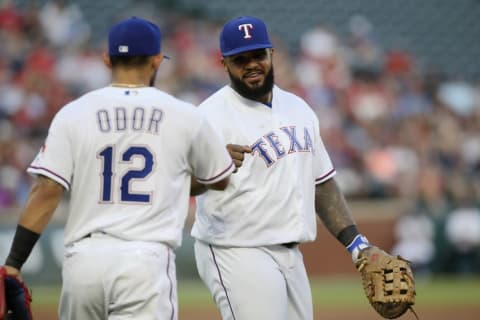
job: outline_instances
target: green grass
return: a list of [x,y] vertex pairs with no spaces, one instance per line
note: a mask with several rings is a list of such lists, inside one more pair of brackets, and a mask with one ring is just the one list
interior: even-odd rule
[[179,302],[180,306],[186,306],[198,308],[203,308],[201,307],[209,308],[214,305],[213,299],[207,289],[205,285],[201,282],[192,280],[193,281],[179,281],[178,288]]
[[480,278],[445,278],[443,279],[438,279],[431,281],[420,281],[417,286],[417,300],[419,304],[426,305],[458,306],[480,306]]
[[[480,278],[466,278],[444,277],[443,278],[425,279],[418,279],[416,287],[417,295],[417,305],[428,306],[480,306]],[[337,308],[341,306],[346,307],[369,307],[361,286],[360,278],[354,276],[349,278],[343,277],[321,278],[313,278],[311,281],[314,304],[322,308],[332,307]],[[213,301],[205,286],[199,281],[179,281],[178,289],[180,305],[197,308],[208,308],[213,306]],[[60,292],[60,288],[53,286],[37,286],[32,288],[34,304],[40,307],[52,307],[57,305]]]
[[[480,277],[472,278],[441,277],[443,278],[421,279],[417,279],[416,286],[416,304],[424,306],[480,306]],[[357,306],[364,306],[368,305],[361,286],[360,278],[355,276],[350,278],[322,278],[312,279],[312,292],[314,300],[314,304],[322,307]]]
[[[194,307],[201,307],[213,303],[209,293],[204,285],[199,281],[180,281],[178,285],[179,301],[182,305],[186,305]],[[57,306],[61,290],[59,286],[33,286],[31,288],[35,305],[42,308]]]
[[44,307],[57,306],[60,294],[60,288],[57,286],[34,286],[30,288],[32,293],[32,297],[33,303],[37,306]]

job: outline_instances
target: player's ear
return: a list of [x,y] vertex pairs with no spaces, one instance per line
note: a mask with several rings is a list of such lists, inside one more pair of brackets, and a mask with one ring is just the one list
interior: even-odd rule
[[153,56],[152,61],[151,59],[152,65],[152,66],[155,70],[158,69],[159,65],[160,65],[164,58],[164,55],[160,53],[160,54]]
[[102,56],[103,61],[105,65],[108,69],[112,69],[111,60],[110,62],[110,57],[105,51]]
[[228,70],[225,59],[226,58],[222,57],[221,62],[223,66],[225,71],[228,72]]

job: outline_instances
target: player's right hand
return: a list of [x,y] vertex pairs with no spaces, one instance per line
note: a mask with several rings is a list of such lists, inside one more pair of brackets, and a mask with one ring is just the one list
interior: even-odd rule
[[6,272],[6,275],[8,275],[16,278],[20,280],[22,280],[21,274],[19,270],[13,267],[6,265],[3,266]]
[[227,146],[226,147],[230,155],[234,162],[236,169],[235,167],[234,173],[238,171],[238,169],[242,166],[244,158],[244,154],[247,153],[252,153],[252,151],[251,147],[245,145],[227,144]]

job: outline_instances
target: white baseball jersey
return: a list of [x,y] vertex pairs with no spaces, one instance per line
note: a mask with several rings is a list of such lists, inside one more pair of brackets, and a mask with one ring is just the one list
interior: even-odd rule
[[70,244],[94,232],[102,232],[121,239],[130,240],[162,242],[174,248],[180,245],[184,223],[187,214],[191,174],[195,175],[204,184],[215,183],[229,175],[235,169],[230,156],[210,125],[194,106],[181,101],[157,89],[149,87],[131,88],[106,87],[91,92],[68,104],[57,113],[52,123],[45,143],[28,169],[29,173],[47,176],[71,191],[68,220],[65,229],[65,244]]
[[202,103],[199,108],[218,131],[226,143],[249,145],[253,150],[253,154],[246,154],[242,167],[231,176],[229,185],[226,190],[221,192],[209,191],[197,198],[196,217],[191,236],[208,243],[223,246],[253,247],[292,242],[302,242],[315,240],[316,234],[316,216],[314,206],[315,185],[324,182],[335,175],[335,171],[319,134],[319,123],[315,114],[304,100],[275,86],[271,108],[261,103],[244,98],[229,86],[225,86]]

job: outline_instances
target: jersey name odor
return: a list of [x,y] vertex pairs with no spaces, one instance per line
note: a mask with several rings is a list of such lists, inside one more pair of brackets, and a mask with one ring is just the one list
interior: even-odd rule
[[161,122],[163,114],[162,110],[155,108],[148,110],[142,107],[136,107],[130,110],[124,107],[117,107],[112,110],[102,109],[97,112],[97,122],[99,130],[104,133],[117,132],[123,132],[127,130],[131,130],[137,132],[141,131],[143,132],[157,135],[159,132],[159,123]]

